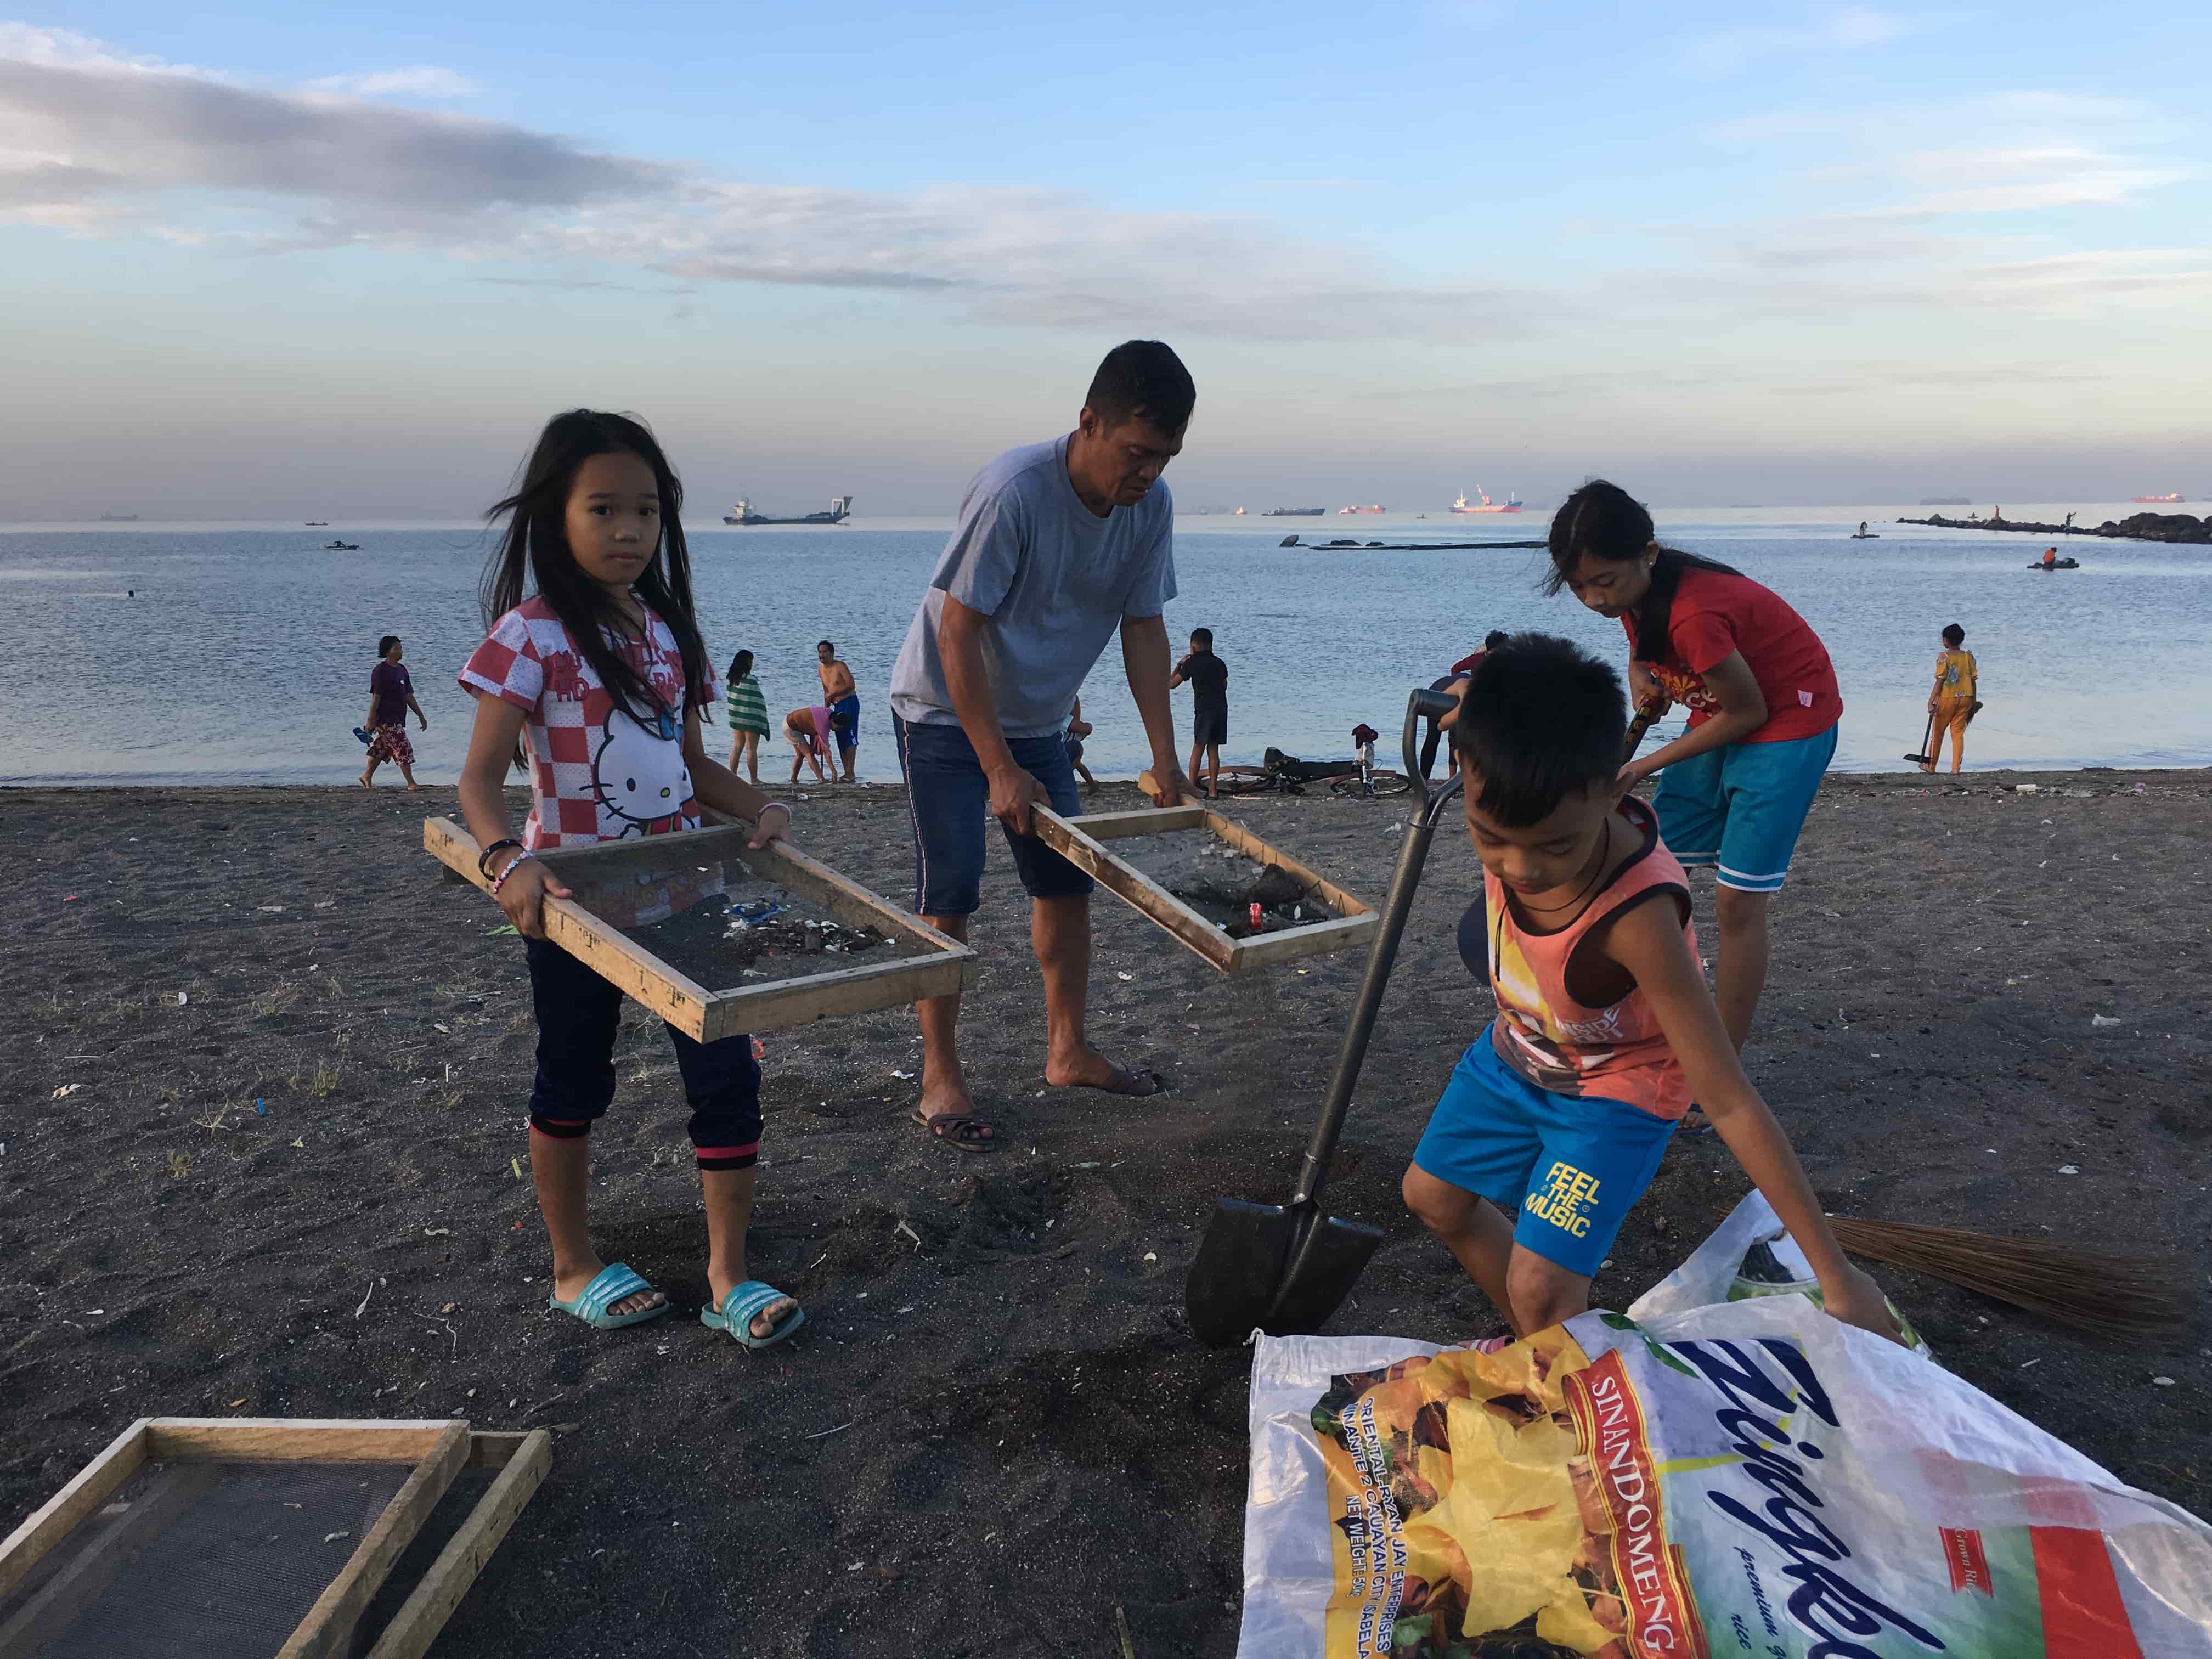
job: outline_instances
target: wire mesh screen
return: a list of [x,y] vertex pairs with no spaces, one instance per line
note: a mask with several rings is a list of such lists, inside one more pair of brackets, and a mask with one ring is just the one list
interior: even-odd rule
[[149,1463],[79,1526],[0,1607],[0,1652],[17,1659],[270,1659],[335,1577],[412,1471],[406,1464],[187,1462]]

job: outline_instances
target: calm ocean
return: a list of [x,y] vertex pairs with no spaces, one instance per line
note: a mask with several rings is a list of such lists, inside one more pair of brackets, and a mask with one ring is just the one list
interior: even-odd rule
[[[342,782],[358,775],[363,752],[355,738],[379,635],[399,634],[431,727],[415,738],[422,780],[450,783],[464,751],[472,706],[451,678],[481,635],[474,597],[486,541],[475,526],[341,524],[328,527],[136,525],[0,528],[0,783]],[[2212,550],[2076,540],[2081,570],[2045,576],[2023,568],[2044,545],[2027,536],[1924,530],[1889,522],[1910,507],[1662,513],[1662,538],[1731,562],[1786,597],[1822,635],[1838,665],[1846,705],[1837,766],[1893,771],[1919,743],[1940,628],[1958,621],[1980,662],[1985,710],[1971,728],[1970,768],[2212,764]],[[1182,516],[1176,529],[1180,595],[1168,617],[1178,652],[1191,626],[1210,626],[1231,670],[1229,760],[1255,761],[1270,744],[1305,757],[1349,754],[1351,726],[1364,720],[1394,735],[1410,686],[1427,683],[1494,628],[1563,633],[1619,661],[1626,652],[1620,626],[1540,592],[1541,549],[1431,551],[1283,549],[1280,539],[1539,540],[1547,514],[1456,520],[1438,508],[1424,522],[1407,514],[1296,520]],[[885,684],[898,647],[950,526],[939,520],[864,520],[830,529],[695,528],[691,538],[703,627],[719,666],[740,646],[755,650],[772,720],[814,696],[813,642],[833,637],[863,690],[862,775],[896,779]],[[1149,757],[1112,647],[1085,689],[1091,767],[1103,775],[1132,775]],[[2013,517],[2096,523],[2134,507],[2021,505]],[[788,746],[763,743],[767,767],[787,772]],[[362,544],[357,553],[319,550],[334,536]],[[1881,539],[1845,539],[1863,518]],[[1176,697],[1178,730],[1188,731],[1188,692]]]

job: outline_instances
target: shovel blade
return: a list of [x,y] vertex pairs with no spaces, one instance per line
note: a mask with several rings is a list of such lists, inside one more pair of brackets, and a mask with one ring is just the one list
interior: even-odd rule
[[1239,1346],[1267,1316],[1298,1234],[1298,1215],[1288,1207],[1220,1198],[1200,1243],[1186,1280],[1186,1310],[1192,1335],[1208,1346],[1224,1347]]
[[1208,1346],[1242,1345],[1255,1328],[1277,1335],[1313,1332],[1329,1317],[1349,1291],[1382,1238],[1380,1230],[1319,1214],[1310,1207],[1259,1205],[1223,1197],[1217,1206],[1186,1280],[1186,1310],[1192,1334]]
[[1317,1333],[1346,1297],[1384,1237],[1378,1228],[1329,1216],[1318,1216],[1293,1255],[1263,1328],[1272,1336]]

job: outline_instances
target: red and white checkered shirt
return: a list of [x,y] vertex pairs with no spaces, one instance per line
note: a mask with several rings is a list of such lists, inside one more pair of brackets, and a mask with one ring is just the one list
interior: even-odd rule
[[[641,641],[608,630],[606,641],[641,675],[665,711],[642,723],[617,706],[549,603],[534,596],[500,617],[457,678],[474,695],[490,694],[526,711],[525,745],[530,758],[532,805],[521,837],[527,848],[574,846],[700,827],[702,820],[683,750],[684,685],[681,653],[672,632],[657,614],[646,611],[647,637]],[[708,881],[687,868],[673,884],[668,873],[644,878],[623,902],[593,902],[592,908],[621,927],[659,920],[704,895],[722,890],[718,866]],[[715,696],[710,668],[706,700]]]

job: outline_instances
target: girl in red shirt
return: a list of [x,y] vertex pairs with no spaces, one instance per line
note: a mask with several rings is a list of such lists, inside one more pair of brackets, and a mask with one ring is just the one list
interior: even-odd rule
[[1767,900],[1784,884],[1798,836],[1821,777],[1834,753],[1842,704],[1833,667],[1820,637],[1780,596],[1724,564],[1658,544],[1650,513],[1617,485],[1598,479],[1574,491],[1551,522],[1549,592],[1566,587],[1589,608],[1621,621],[1631,647],[1630,692],[1638,707],[1656,696],[1689,708],[1685,735],[1623,768],[1624,789],[1656,773],[1661,779],[1653,802],[1662,838],[1683,866],[1714,867],[1719,944],[1714,999],[1735,1047],[1743,1047],[1768,969]]

